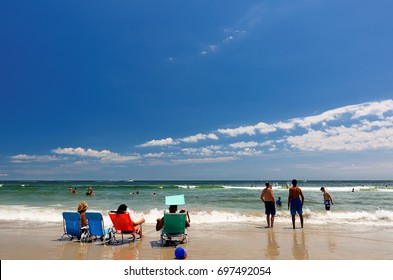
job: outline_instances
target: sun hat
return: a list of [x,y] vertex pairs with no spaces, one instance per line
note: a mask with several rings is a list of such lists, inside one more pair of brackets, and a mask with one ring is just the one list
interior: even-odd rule
[[78,212],[85,211],[87,210],[88,206],[87,202],[83,201],[81,201],[78,206],[77,210]]

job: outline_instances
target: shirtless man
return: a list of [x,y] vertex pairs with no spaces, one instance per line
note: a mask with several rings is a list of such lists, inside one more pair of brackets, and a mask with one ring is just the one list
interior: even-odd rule
[[297,188],[297,180],[293,178],[292,183],[292,187],[289,188],[288,205],[288,209],[290,209],[290,212],[292,216],[292,221],[293,229],[295,229],[295,217],[296,213],[298,213],[300,218],[301,226],[302,229],[303,227],[303,215],[302,210],[304,202],[304,197],[302,191],[298,186]]
[[328,212],[330,210],[330,206],[333,205],[332,197],[330,195],[325,189],[324,187],[320,187],[322,188],[320,189],[323,193],[323,195],[325,208]]
[[265,211],[267,222],[267,228],[273,227],[275,214],[276,214],[275,201],[273,192],[272,187],[269,182],[266,182],[265,185],[266,186],[262,191],[260,197],[260,199],[264,202],[265,206]]

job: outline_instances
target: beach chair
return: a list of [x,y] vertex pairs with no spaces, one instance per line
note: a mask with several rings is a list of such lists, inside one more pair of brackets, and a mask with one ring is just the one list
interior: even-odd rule
[[87,227],[81,227],[81,221],[80,214],[77,212],[64,212],[62,213],[63,219],[63,226],[64,232],[60,238],[61,240],[66,234],[71,240],[75,237],[82,242],[86,240],[87,234]]
[[87,237],[95,240],[99,238],[103,241],[107,241],[108,243],[111,241],[112,237],[113,230],[112,227],[104,227],[104,223],[102,214],[97,212],[86,212],[85,214],[88,222],[88,235]]
[[[160,236],[160,242],[162,247],[168,241],[173,241],[180,238],[180,242],[183,243],[184,241],[188,242],[188,238],[186,226],[186,213],[169,213],[164,210],[164,224]],[[185,205],[185,201],[184,194],[180,195],[166,196],[165,199],[165,205],[168,206],[174,205],[178,206],[181,205]]]
[[136,233],[138,233],[143,224],[139,225],[139,228],[135,228],[134,224],[129,214],[130,213],[122,213],[120,214],[115,211],[112,211],[108,212],[110,218],[113,224],[114,229],[113,234],[113,239],[116,243],[120,243],[116,238],[116,234],[121,234],[121,238],[122,238],[121,242],[122,244],[124,239],[123,235],[126,234],[131,234],[132,236],[132,241],[135,242],[136,240]]
[[174,239],[179,239],[179,240],[182,244],[184,241],[188,242],[188,239],[186,225],[186,213],[164,213],[164,225],[161,231],[160,242],[162,247],[168,241],[174,241]]

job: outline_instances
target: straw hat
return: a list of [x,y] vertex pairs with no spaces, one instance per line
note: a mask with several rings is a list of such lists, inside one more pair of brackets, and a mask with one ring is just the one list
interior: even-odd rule
[[81,201],[78,206],[77,210],[78,212],[85,211],[87,210],[88,206],[87,202],[83,201]]

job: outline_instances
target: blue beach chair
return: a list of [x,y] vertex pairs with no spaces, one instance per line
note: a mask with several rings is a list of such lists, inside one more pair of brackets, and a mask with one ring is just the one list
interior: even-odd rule
[[103,241],[107,241],[108,243],[111,241],[112,237],[113,231],[112,227],[104,227],[104,223],[102,214],[97,212],[86,212],[85,214],[88,222],[88,238],[94,239],[95,241],[98,237],[99,238]]
[[66,235],[72,240],[75,236],[79,241],[84,241],[86,237],[87,232],[87,228],[85,227],[81,228],[81,221],[80,214],[77,212],[64,212],[62,213],[63,219],[63,225],[64,231],[63,235],[59,238],[61,239]]

